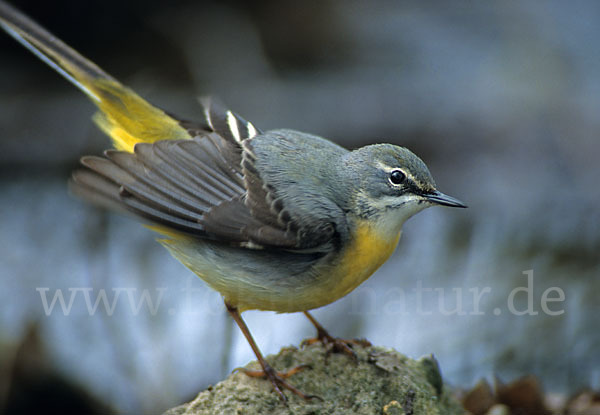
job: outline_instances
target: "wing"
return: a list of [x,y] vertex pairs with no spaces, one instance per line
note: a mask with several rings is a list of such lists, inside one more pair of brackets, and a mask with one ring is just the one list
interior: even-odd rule
[[204,99],[206,123],[179,122],[193,138],[181,140],[163,140],[152,143],[137,143],[133,152],[107,150],[104,157],[85,156],[81,162],[88,169],[77,171],[73,174],[72,188],[74,193],[103,206],[132,213],[164,228],[203,238],[208,238],[248,248],[268,247],[295,250],[328,250],[336,234],[335,220],[317,211],[314,218],[296,214],[295,208],[284,200],[276,189],[266,181],[257,168],[252,146],[252,139],[261,132],[250,123],[214,102]]
[[[252,124],[208,99],[204,101],[206,121],[202,123],[183,121],[152,105],[13,7],[0,0],[0,26],[45,62],[84,92],[100,109],[94,120],[112,139],[117,151],[106,151],[106,158],[88,157],[81,160],[88,169],[74,173],[72,187],[73,191],[99,204],[112,208],[132,212],[164,227],[191,234],[236,243],[245,246],[269,246],[293,249],[307,249],[326,246],[336,234],[335,223],[339,223],[339,211],[317,193],[304,197],[298,194],[289,194],[261,169],[261,160],[256,159],[251,142],[260,132]],[[317,208],[312,214],[301,207],[295,206],[296,202],[305,202],[314,196],[316,201],[310,205]]]

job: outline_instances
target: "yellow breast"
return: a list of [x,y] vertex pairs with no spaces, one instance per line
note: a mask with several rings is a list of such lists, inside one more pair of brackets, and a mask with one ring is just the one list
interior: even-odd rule
[[346,295],[371,276],[391,255],[394,251],[400,238],[401,232],[396,232],[392,235],[382,235],[375,226],[366,222],[360,222],[357,227],[351,242],[343,251],[335,265],[330,269],[331,273],[327,278],[326,287],[323,287],[318,295],[323,304],[328,304]]

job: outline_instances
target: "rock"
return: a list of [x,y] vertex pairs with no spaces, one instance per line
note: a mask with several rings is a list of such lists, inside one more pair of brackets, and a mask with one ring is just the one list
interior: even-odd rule
[[[287,391],[288,402],[286,406],[273,391],[270,383],[264,379],[249,377],[240,372],[233,373],[228,378],[200,393],[193,401],[168,410],[164,415],[245,414],[376,414],[429,414],[463,414],[464,410],[443,385],[437,364],[431,356],[416,361],[388,348],[353,346],[358,358],[356,363],[345,354],[328,354],[322,344],[314,344],[302,349],[292,347],[283,349],[276,355],[267,356],[267,360],[278,370],[285,371],[300,365],[307,364],[311,367],[291,376],[288,381],[305,393],[316,395],[322,398],[305,401]],[[260,369],[255,360],[247,365],[247,369]]]

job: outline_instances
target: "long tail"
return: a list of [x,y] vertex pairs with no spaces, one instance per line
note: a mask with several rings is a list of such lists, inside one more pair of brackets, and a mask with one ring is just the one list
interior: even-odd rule
[[94,120],[101,129],[112,138],[114,145],[117,149],[132,152],[135,144],[139,142],[151,142],[167,139],[186,139],[191,137],[177,120],[150,104],[130,89],[123,85],[96,65],[57,38],[12,6],[0,0],[0,26],[13,37],[81,90],[96,104],[100,111],[95,115]]

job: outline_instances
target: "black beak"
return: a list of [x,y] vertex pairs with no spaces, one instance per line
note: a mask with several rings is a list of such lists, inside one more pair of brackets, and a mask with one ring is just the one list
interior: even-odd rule
[[463,208],[468,208],[464,203],[457,199],[442,193],[438,191],[434,191],[433,193],[425,194],[424,197],[430,202],[441,205],[445,206]]

